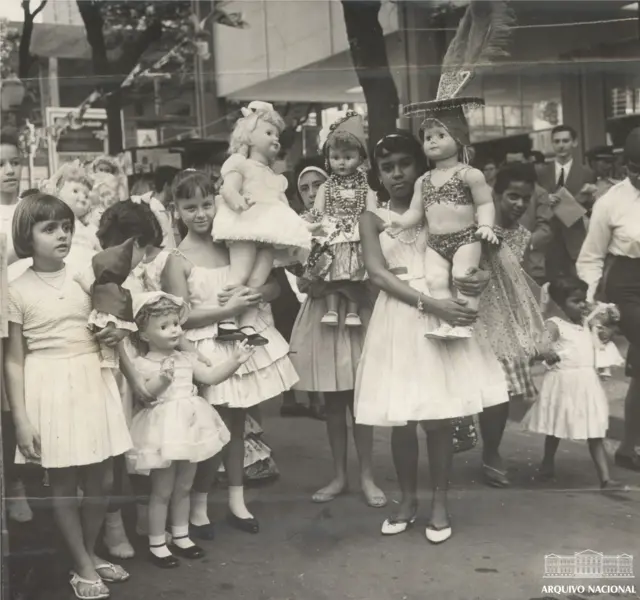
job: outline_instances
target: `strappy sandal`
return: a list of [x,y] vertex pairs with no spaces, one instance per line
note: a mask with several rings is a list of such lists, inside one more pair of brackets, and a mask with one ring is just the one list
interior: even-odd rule
[[[126,581],[130,578],[130,574],[122,567],[106,561],[104,561],[94,567],[96,571],[102,580],[107,583],[121,583]],[[103,571],[107,571],[109,573],[103,573]]]
[[[77,599],[82,600],[102,600],[110,597],[110,593],[103,580],[100,579],[93,581],[80,577],[76,572],[72,571],[71,574],[70,584]],[[93,591],[98,592],[93,594],[80,594],[80,584],[88,586],[87,591]]]
[[239,329],[240,333],[244,336],[243,339],[246,340],[249,345],[254,346],[263,346],[269,343],[268,339],[258,334],[252,326],[244,326]]

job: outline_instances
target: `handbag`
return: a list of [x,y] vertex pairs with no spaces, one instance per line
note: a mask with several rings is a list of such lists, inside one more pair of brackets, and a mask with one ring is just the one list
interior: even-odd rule
[[453,433],[453,450],[455,454],[473,449],[477,444],[478,440],[477,427],[476,429],[475,418],[472,416],[468,416],[452,419]]

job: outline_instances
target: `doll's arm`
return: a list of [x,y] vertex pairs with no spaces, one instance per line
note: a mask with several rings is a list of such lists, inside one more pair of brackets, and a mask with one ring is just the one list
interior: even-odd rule
[[126,351],[123,343],[118,344],[119,366],[120,370],[127,381],[136,399],[142,401],[143,404],[148,405],[155,402],[155,398],[148,390],[142,377],[135,368],[129,355]]
[[318,215],[324,215],[326,198],[325,197],[327,187],[325,182],[319,188],[316,195],[313,208],[312,210]]
[[422,176],[415,182],[414,191],[409,209],[402,215],[394,215],[389,218],[392,226],[405,229],[420,225],[424,221],[425,213],[422,201]]
[[366,210],[371,212],[375,212],[377,208],[378,204],[378,199],[376,193],[372,190],[368,188],[366,199]]
[[232,376],[238,369],[243,364],[253,355],[255,348],[247,345],[246,341],[239,345],[230,358],[218,365],[211,367],[206,367],[200,363],[193,361],[194,377],[196,381],[205,385],[216,385]]
[[493,230],[496,218],[496,213],[492,189],[487,183],[483,173],[477,169],[469,168],[464,174],[464,179],[471,193],[473,201],[477,211],[478,237],[493,244],[497,244],[498,240]]
[[246,198],[241,193],[244,177],[239,171],[231,171],[225,175],[221,191],[221,195],[228,207],[236,212],[241,212],[248,209],[252,203]]

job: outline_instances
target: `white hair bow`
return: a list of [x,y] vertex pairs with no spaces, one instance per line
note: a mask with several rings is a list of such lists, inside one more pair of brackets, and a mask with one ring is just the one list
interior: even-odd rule
[[150,191],[142,195],[139,195],[131,196],[131,201],[136,204],[146,203],[147,205],[151,205],[151,204],[153,197],[153,192]]
[[262,101],[253,101],[246,107],[241,107],[242,116],[247,117],[257,112],[270,112],[275,110],[272,104]]

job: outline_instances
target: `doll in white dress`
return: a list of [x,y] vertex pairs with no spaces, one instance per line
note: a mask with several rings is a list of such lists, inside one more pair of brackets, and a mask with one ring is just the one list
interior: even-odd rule
[[[270,104],[262,102],[252,102],[249,107],[242,109],[242,116],[236,124],[230,139],[230,156],[221,168],[223,182],[212,232],[214,240],[228,244],[230,259],[230,285],[256,287],[264,285],[274,265],[284,266],[304,260],[310,248],[311,238],[308,224],[289,206],[285,193],[287,181],[283,175],[277,175],[271,168],[280,151],[279,137],[285,126],[283,120]],[[222,322],[218,324],[220,341],[240,340],[246,337],[237,328],[236,323]]]

